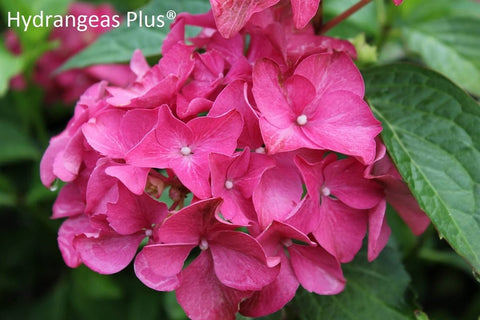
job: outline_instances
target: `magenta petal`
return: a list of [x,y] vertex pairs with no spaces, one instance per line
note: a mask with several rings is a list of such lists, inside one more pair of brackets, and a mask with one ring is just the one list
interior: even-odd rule
[[157,108],[153,109],[137,109],[129,110],[123,117],[121,121],[119,131],[120,135],[120,139],[124,145],[125,149],[125,153],[127,152],[137,145],[144,137],[148,132],[150,132],[157,122],[158,120],[158,113],[161,108]]
[[328,197],[323,197],[320,212],[321,219],[318,228],[313,233],[319,244],[338,259],[342,263],[350,262],[361,248],[363,239],[367,229],[367,212],[363,210],[354,209],[347,206],[337,200],[333,200]]
[[147,72],[150,68],[141,50],[140,49],[136,49],[133,54],[130,63],[130,69],[134,72],[137,77],[137,80],[140,80]]
[[127,154],[126,159],[127,163],[137,166],[145,167],[164,168],[170,167],[171,162],[183,158],[180,152],[181,148],[191,143],[193,139],[193,133],[183,122],[175,118],[168,107],[165,105],[159,108],[158,117],[156,128],[147,133],[143,140]]
[[113,109],[102,113],[95,118],[92,118],[82,126],[82,131],[87,141],[90,145],[94,149],[103,155],[113,158],[123,158],[126,152],[128,151],[125,147],[120,135],[120,123],[125,113],[125,111],[121,109]]
[[289,218],[296,211],[296,207],[300,204],[303,191],[301,178],[294,168],[275,167],[266,171],[263,175],[257,187],[253,193],[253,200],[255,208],[257,212],[259,224],[264,228],[268,226],[274,220],[282,222]]
[[133,259],[142,240],[145,236],[142,234],[135,234],[127,236],[115,235],[101,235],[93,237],[82,235],[75,238],[74,244],[78,251],[84,264],[94,271],[103,274],[112,274],[120,271],[126,267]]
[[76,177],[80,169],[81,163],[82,165],[84,146],[84,137],[80,129],[69,139],[66,139],[64,149],[59,152],[54,159],[53,166],[53,174],[63,181],[73,181]]
[[165,220],[165,221],[158,231],[158,241],[166,243],[200,243],[200,237],[208,231],[213,225],[217,221],[215,215],[222,200],[215,198],[196,202],[180,210],[176,213]]
[[279,0],[252,0],[234,1],[210,0],[211,5],[216,24],[219,31],[224,38],[229,38],[236,34],[248,21],[253,14],[263,10],[279,2]]
[[73,242],[76,236],[85,232],[90,232],[94,229],[91,227],[87,216],[83,215],[71,218],[64,221],[60,227],[58,231],[58,244],[63,258],[68,267],[74,268],[79,266],[82,262],[81,256],[74,246]]
[[281,152],[286,152],[296,150],[300,148],[305,148],[318,149],[319,147],[317,143],[315,143],[304,134],[298,125],[291,123],[289,127],[283,128],[277,127],[270,123],[266,118],[262,117],[260,120],[260,127],[266,148],[269,154],[275,154]]
[[57,177],[54,173],[54,164],[56,156],[64,149],[65,145],[69,140],[69,138],[65,132],[59,135],[51,138],[48,147],[42,157],[40,164],[40,177],[42,182],[46,187],[50,187]]
[[141,195],[144,191],[147,179],[148,174],[150,170],[147,168],[141,168],[128,165],[119,165],[117,166],[111,165],[105,169],[105,173],[110,176],[114,177],[118,179],[133,193],[137,195]]
[[316,244],[309,239],[307,235],[303,233],[291,225],[276,221],[274,221],[256,238],[260,243],[269,256],[281,255],[278,249],[288,244],[289,240],[293,239],[315,246]]
[[247,84],[242,81],[236,80],[226,86],[217,97],[212,107],[209,112],[208,116],[219,116],[229,111],[233,108],[239,112],[242,116],[244,121],[244,127],[241,135],[239,139],[239,147],[248,146],[252,149],[262,146],[263,142],[260,132],[257,115],[249,104],[246,97],[247,93]]
[[337,294],[343,290],[346,282],[343,275],[339,262],[321,247],[309,247],[297,245],[291,245],[288,249],[292,266],[296,276],[302,286],[309,291],[324,295],[330,295]]
[[171,245],[163,244],[153,244],[145,246],[137,256],[134,263],[135,273],[138,278],[147,286],[153,289],[161,291],[169,291],[174,290],[178,287],[180,283],[178,275],[182,270],[184,263],[190,252],[197,244],[175,244]]
[[260,291],[256,291],[251,297],[241,303],[240,308],[240,314],[250,317],[261,317],[275,312],[280,309],[294,297],[299,284],[299,283],[293,271],[289,261],[284,252],[280,252],[281,262],[280,271],[276,279],[270,284],[265,287]]
[[90,174],[89,170],[82,170],[78,177],[73,181],[67,184],[61,189],[53,206],[53,213],[52,218],[57,218],[68,217],[84,213],[86,204],[86,188],[88,180]]
[[273,281],[279,273],[279,267],[268,267],[265,254],[259,243],[249,235],[236,231],[222,231],[217,233],[211,238],[208,239],[209,246],[213,260],[216,274],[220,282],[229,287],[240,290],[259,290]]
[[140,196],[133,194],[127,189],[124,187],[119,187],[119,202],[107,204],[107,220],[112,228],[113,229],[120,234],[127,235],[151,229],[153,224],[161,224],[168,214],[168,209],[165,204],[154,199],[145,193],[141,194]]
[[[297,67],[295,71],[295,75],[300,75],[306,78],[316,86],[318,97],[326,93],[341,90],[347,90],[361,98],[364,96],[364,82],[360,72],[351,59],[344,53],[336,53],[333,54],[327,53],[314,54],[304,59]],[[307,2],[312,0],[307,0]]]
[[352,158],[348,159],[338,160],[326,166],[324,172],[325,180],[325,184],[333,195],[350,207],[358,209],[368,209],[375,206],[384,199],[383,187],[373,180],[364,178],[364,174],[365,166]]
[[291,0],[292,10],[293,10],[294,20],[296,28],[301,29],[305,27],[308,23],[315,15],[318,9],[319,4],[319,0]]
[[375,207],[369,210],[368,240],[368,260],[373,261],[380,253],[386,245],[391,234],[391,230],[387,223],[385,212],[386,208],[386,201],[384,200]]
[[279,128],[287,128],[291,126],[297,115],[295,115],[285,96],[284,90],[280,85],[279,81],[280,73],[279,67],[271,60],[264,59],[256,62],[253,72],[252,78],[253,82],[253,86],[252,90],[257,106],[260,111],[262,116],[266,118],[269,123]]
[[430,219],[428,217],[421,209],[418,204],[418,203],[404,182],[400,180],[390,179],[385,191],[386,191],[386,196],[387,202],[391,205],[410,228],[415,235],[419,235],[423,233],[430,223]]
[[303,133],[321,148],[328,149],[348,155],[357,156],[364,164],[368,164],[374,161],[376,152],[376,145],[375,138],[382,130],[381,124],[375,119],[368,105],[364,100],[348,91],[334,91],[336,92],[324,94],[316,103],[318,103],[318,108],[308,123],[302,127]]
[[186,314],[190,319],[201,320],[234,320],[241,301],[252,294],[248,291],[241,291],[230,288],[222,284],[217,278],[214,271],[213,262],[209,252],[203,251],[181,274],[181,285],[176,291],[177,300],[184,310]]

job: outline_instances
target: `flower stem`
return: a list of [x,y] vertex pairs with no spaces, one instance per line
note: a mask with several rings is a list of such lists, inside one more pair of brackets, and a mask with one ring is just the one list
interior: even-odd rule
[[323,22],[323,1],[320,1],[319,6],[317,10],[317,12],[312,21],[314,28],[315,35],[316,34],[320,34]]
[[373,0],[362,0],[357,3],[339,15],[332,19],[322,26],[320,33],[323,34],[325,33],[350,16],[359,10],[372,1]]

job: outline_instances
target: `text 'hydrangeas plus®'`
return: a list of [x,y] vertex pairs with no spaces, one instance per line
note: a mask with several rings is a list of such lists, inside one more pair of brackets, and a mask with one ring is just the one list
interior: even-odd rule
[[[100,273],[108,274],[120,271],[133,260],[137,277],[146,285],[156,290],[176,292],[178,301],[191,319],[234,319],[237,312],[252,317],[267,315],[278,310],[291,300],[300,285],[310,292],[327,295],[342,292],[346,282],[340,264],[353,260],[367,234],[369,260],[375,259],[386,244],[391,231],[385,219],[386,201],[390,201],[416,234],[423,232],[429,222],[402,181],[378,137],[381,127],[364,100],[364,85],[361,75],[352,60],[356,53],[350,42],[317,35],[298,13],[304,5],[313,10],[318,3],[293,1],[291,6],[275,5],[278,1],[242,2],[241,11],[246,15],[225,30],[225,25],[216,26],[220,6],[228,2],[212,1],[214,11],[201,15],[179,14],[162,48],[162,60],[150,68],[139,50],[134,53],[130,66],[137,80],[122,88],[103,81],[91,86],[78,101],[74,115],[64,131],[52,139],[41,163],[41,179],[49,188],[57,178],[66,182],[54,205],[54,218],[66,218],[59,231],[58,242],[65,261],[71,268],[83,264]],[[184,30],[187,24],[203,28],[196,37],[186,40]],[[137,251],[146,237],[147,243]]]

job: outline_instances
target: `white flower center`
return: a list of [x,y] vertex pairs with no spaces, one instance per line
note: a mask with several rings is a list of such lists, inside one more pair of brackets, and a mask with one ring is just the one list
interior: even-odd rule
[[305,125],[307,123],[307,119],[308,120],[306,115],[302,114],[303,115],[298,116],[296,120],[297,124],[301,126]]
[[327,187],[325,186],[321,188],[321,193],[325,196],[330,196],[331,192],[331,190]]
[[234,184],[233,185],[233,181],[229,180],[226,180],[225,183],[225,188],[229,190],[233,188]]
[[145,234],[147,237],[151,237],[153,235],[153,231],[151,229],[147,229],[145,230]]
[[182,147],[180,151],[182,155],[186,156],[191,154],[192,152],[190,148],[191,147],[185,146],[183,147]]
[[258,147],[255,151],[256,153],[265,154],[266,152],[266,151],[264,147]]
[[293,241],[290,239],[283,239],[282,242],[283,245],[288,248],[289,247],[293,244]]
[[199,246],[199,247],[202,251],[207,250],[209,246],[208,247],[208,243],[207,240],[203,238],[204,239],[201,239]]

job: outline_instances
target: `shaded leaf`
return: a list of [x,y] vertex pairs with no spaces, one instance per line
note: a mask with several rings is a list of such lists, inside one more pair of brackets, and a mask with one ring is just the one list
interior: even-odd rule
[[419,54],[427,65],[447,76],[458,84],[476,95],[480,95],[480,45],[480,17],[475,17],[446,17],[417,24],[409,25],[402,30],[407,46],[410,50]]
[[0,135],[3,139],[0,139],[0,165],[3,164],[15,161],[24,160],[33,160],[38,159],[39,155],[39,151],[32,143],[26,135],[16,126],[12,123],[8,122],[4,120],[0,119]]
[[422,208],[431,219],[441,236],[447,240],[457,253],[464,257],[475,270],[480,271],[480,106],[462,90],[447,79],[432,71],[412,65],[404,64],[395,64],[370,69],[363,73],[366,82],[367,96],[377,117],[383,124],[384,130],[382,136],[392,158]]
[[8,88],[10,79],[17,74],[22,70],[23,62],[21,58],[13,55],[7,51],[3,44],[0,44],[0,71],[1,69],[0,76],[0,97],[4,95]]
[[[204,0],[172,1],[153,0],[151,3],[143,7],[137,11],[138,16],[137,21],[133,22],[128,27],[126,19],[120,27],[100,36],[96,42],[69,60],[62,66],[60,70],[83,67],[94,64],[117,63],[129,61],[135,49],[141,49],[145,57],[160,55],[163,41],[169,31],[169,27],[172,21],[167,18],[167,12],[172,9],[177,15],[181,12],[200,13],[207,12],[210,7],[209,2]],[[149,25],[152,18],[161,15],[165,16],[162,20],[166,23],[163,27],[152,27],[140,26],[138,22],[141,10],[143,18],[147,17]]]

